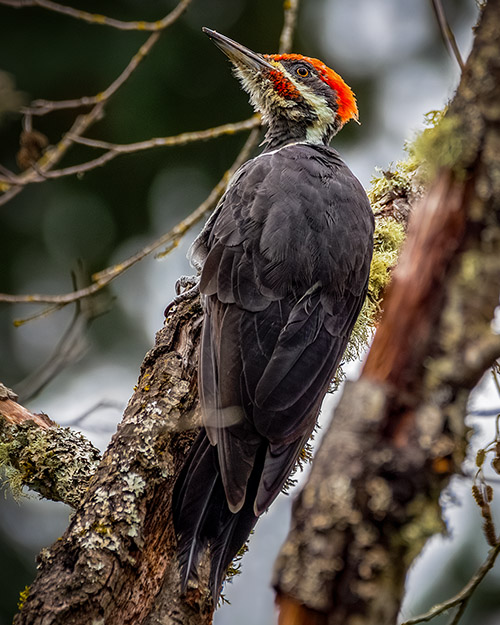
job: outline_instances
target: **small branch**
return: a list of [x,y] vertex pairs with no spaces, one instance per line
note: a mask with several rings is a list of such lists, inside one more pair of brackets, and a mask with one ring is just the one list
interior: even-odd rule
[[[81,358],[88,349],[87,331],[93,320],[107,312],[110,306],[110,298],[102,294],[91,298],[87,298],[77,302],[74,312],[73,318],[47,360],[16,385],[16,390],[20,397],[22,402],[26,402],[36,395],[67,367]],[[23,323],[39,316],[43,313],[50,314],[62,307],[55,305],[47,308],[28,319],[24,319]],[[73,285],[75,289],[84,281],[80,277],[84,271],[80,268],[79,273],[73,272]],[[17,320],[13,323],[18,326],[22,323]]]
[[24,485],[48,499],[63,502],[76,508],[88,487],[89,480],[95,472],[100,458],[100,453],[83,435],[68,428],[61,428],[45,415],[31,413],[14,399],[14,395],[0,384],[0,465],[7,469],[7,479],[14,494],[21,494]]
[[16,176],[14,173],[7,168],[1,164],[0,165],[0,173],[6,178],[8,182],[11,182],[15,180]]
[[[486,560],[462,590],[452,598],[435,606],[427,612],[411,619],[405,621],[400,625],[414,625],[422,622],[426,622],[456,606],[460,606],[462,612],[477,587],[492,568],[500,551],[500,543],[491,549]],[[455,623],[455,617],[452,622]]]
[[231,176],[248,157],[251,150],[255,147],[259,134],[259,130],[254,128],[234,163],[217,184],[203,203],[185,219],[168,232],[127,259],[94,275],[92,284],[87,287],[69,293],[58,295],[44,295],[40,294],[20,295],[0,294],[0,301],[11,303],[40,303],[66,305],[94,294],[128,269],[164,244],[168,246],[163,255],[167,254],[177,246],[181,238],[215,206],[222,195]]
[[58,110],[93,105],[106,102],[130,77],[137,68],[140,63],[147,55],[158,40],[160,36],[161,32],[154,32],[146,41],[132,58],[127,66],[117,78],[102,92],[94,96],[85,96],[78,99],[58,101],[51,101],[40,99],[34,101],[30,107],[22,109],[25,114],[42,116],[55,110]]
[[[122,403],[120,402],[109,400],[103,400],[97,402],[77,416],[70,420],[65,422],[63,426],[70,427],[79,427],[87,418],[92,417],[98,412],[102,410],[109,409],[123,414],[124,407]],[[92,431],[95,432],[96,428],[92,426]]]
[[80,116],[76,119],[68,133],[66,133],[56,146],[44,154],[37,164],[37,168],[30,169],[17,179],[16,186],[12,186],[4,182],[1,186],[1,190],[5,192],[0,198],[0,205],[5,204],[22,190],[26,184],[40,177],[41,172],[46,172],[62,158],[74,141],[69,139],[69,135],[73,136],[82,134],[96,121],[102,117],[104,103],[100,102],[88,114]]
[[260,125],[260,116],[255,115],[250,118],[240,122],[230,123],[200,131],[191,131],[168,137],[159,137],[144,141],[127,144],[118,144],[81,137],[75,137],[75,142],[92,147],[119,153],[130,153],[143,150],[150,149],[154,147],[176,146],[185,145],[192,142],[201,141],[217,138],[224,135],[231,135],[246,130],[250,130]]
[[280,37],[279,44],[279,53],[282,54],[291,52],[292,48],[293,37],[296,27],[299,4],[300,0],[284,0],[284,23]]
[[105,164],[122,154],[127,154],[154,148],[155,147],[166,147],[186,145],[193,142],[207,140],[259,127],[260,123],[260,116],[255,116],[240,122],[226,124],[216,127],[200,131],[185,132],[178,135],[166,137],[159,137],[139,142],[128,144],[117,144],[76,136],[67,136],[76,143],[108,151],[96,158],[81,164],[41,174],[38,178],[33,178],[24,182],[21,176],[13,179],[10,175],[7,179],[0,175],[0,182],[7,182],[21,185],[25,184],[40,183],[48,179],[52,179],[85,173]]
[[436,17],[444,42],[451,56],[455,57],[462,72],[465,66],[462,58],[453,32],[447,20],[446,15],[441,0],[431,0]]
[[132,21],[128,22],[76,9],[48,0],[0,0],[0,4],[2,4],[16,8],[39,7],[96,25],[106,25],[120,30],[157,31],[163,30],[176,20],[186,9],[192,0],[181,0],[174,10],[160,20],[154,22],[138,21]]
[[[22,190],[26,184],[48,177],[48,173],[56,163],[60,161],[63,156],[74,142],[75,138],[84,134],[89,127],[103,116],[104,110],[104,105],[115,92],[120,88],[136,69],[140,63],[151,50],[161,34],[161,29],[151,35],[134,56],[119,77],[103,92],[90,101],[95,104],[89,113],[77,117],[71,128],[62,138],[56,146],[46,152],[33,167],[17,178],[15,185],[11,184],[7,178],[0,181],[0,191],[4,191],[0,198],[0,205],[5,204]],[[190,0],[181,0],[177,6],[164,20],[163,29],[174,22],[186,8]],[[28,116],[33,113],[27,108],[26,112]],[[48,101],[44,105],[49,106]]]

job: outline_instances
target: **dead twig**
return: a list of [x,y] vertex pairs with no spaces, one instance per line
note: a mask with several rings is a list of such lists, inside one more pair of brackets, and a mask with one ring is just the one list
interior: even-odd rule
[[[105,104],[109,99],[130,77],[158,40],[161,32],[178,18],[187,7],[191,0],[181,0],[176,7],[166,18],[162,29],[152,33],[146,41],[132,58],[125,69],[105,91],[86,102],[94,106],[88,113],[77,118],[70,129],[54,147],[46,151],[34,166],[15,179],[17,183],[13,184],[6,178],[0,180],[0,192],[4,192],[0,197],[0,205],[5,204],[20,192],[28,183],[49,177],[47,174],[63,156],[74,142],[75,138],[84,134],[89,127],[103,116]],[[29,118],[33,113],[29,108],[24,111]],[[45,101],[45,107],[50,107],[49,101]],[[56,103],[52,103],[56,108]]]
[[500,543],[490,550],[487,558],[463,589],[453,597],[446,601],[436,605],[432,609],[425,613],[405,621],[400,625],[416,625],[417,623],[426,622],[443,613],[455,607],[459,606],[459,610],[452,619],[450,625],[455,625],[457,622],[457,616],[461,616],[467,604],[477,587],[492,568],[500,551]]
[[230,123],[200,131],[185,132],[178,135],[166,137],[158,137],[143,141],[127,144],[116,144],[68,134],[68,138],[74,142],[95,148],[108,150],[100,156],[89,161],[65,168],[48,172],[41,172],[38,178],[31,177],[26,182],[22,176],[14,177],[4,177],[0,175],[0,182],[23,185],[43,182],[48,179],[53,179],[85,173],[103,165],[122,154],[127,154],[159,147],[182,146],[193,142],[213,139],[225,135],[230,135],[260,126],[260,117],[256,115],[242,122]]
[[299,4],[300,0],[285,0],[284,5],[284,24],[280,35],[279,46],[279,54],[290,53],[292,49],[293,37],[296,27]]
[[128,22],[109,17],[99,14],[95,14],[56,3],[51,0],[0,0],[0,4],[2,4],[16,8],[39,7],[96,25],[104,25],[112,27],[116,29],[129,31],[133,30],[144,31],[160,31],[166,28],[177,19],[188,6],[192,0],[182,0],[171,12],[161,19],[153,22],[139,21],[132,21]]
[[446,15],[441,0],[431,0],[431,1],[436,17],[444,42],[451,56],[454,56],[459,66],[461,71],[463,71],[465,66],[462,58],[453,32],[446,17]]
[[48,295],[36,294],[20,295],[0,294],[0,301],[11,303],[37,303],[56,304],[60,306],[69,304],[96,293],[129,268],[160,247],[166,245],[166,249],[161,255],[165,255],[177,246],[181,238],[212,209],[213,209],[224,192],[230,178],[240,165],[247,160],[251,151],[256,145],[260,131],[255,127],[233,164],[211,191],[208,197],[186,218],[169,231],[127,259],[92,276],[93,282],[89,286],[69,293],[57,295]]

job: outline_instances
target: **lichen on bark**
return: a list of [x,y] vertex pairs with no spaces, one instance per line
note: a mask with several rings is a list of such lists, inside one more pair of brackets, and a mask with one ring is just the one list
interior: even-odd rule
[[43,429],[32,421],[27,421],[15,425],[8,422],[1,414],[1,401],[0,404],[0,467],[4,468],[7,481],[15,498],[21,496],[23,487],[27,486],[45,498],[65,503],[76,509],[88,487],[89,477],[95,473],[100,457],[100,452],[80,433],[70,429],[57,426]]

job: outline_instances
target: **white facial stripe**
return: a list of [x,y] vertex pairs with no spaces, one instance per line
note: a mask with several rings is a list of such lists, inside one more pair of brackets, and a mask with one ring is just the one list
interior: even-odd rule
[[307,104],[317,113],[317,118],[311,126],[306,130],[306,138],[308,142],[315,143],[322,143],[328,127],[333,125],[335,118],[335,113],[328,104],[326,98],[315,93],[312,89],[296,80],[294,77],[287,73],[290,80],[300,91]]
[[[269,89],[264,96],[261,85],[259,85],[257,75],[253,72],[249,73],[240,68],[235,66],[235,74],[241,82],[244,89],[249,95],[251,103],[256,111],[261,112],[264,124],[269,123],[276,108],[287,109],[287,117],[299,121],[303,115],[295,100],[286,98],[273,89]],[[329,135],[329,130],[333,127],[336,115],[329,105],[325,97],[317,94],[309,87],[298,80],[287,71],[280,62],[270,61],[277,71],[283,73],[286,77],[297,89],[305,101],[316,112],[316,120],[306,129],[306,142],[319,144],[324,142],[325,135]]]

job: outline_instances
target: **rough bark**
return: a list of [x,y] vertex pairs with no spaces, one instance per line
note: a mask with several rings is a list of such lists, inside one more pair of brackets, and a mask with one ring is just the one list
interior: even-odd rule
[[500,291],[500,0],[491,0],[485,8],[459,88],[434,139],[444,157],[431,190],[411,217],[408,236],[384,304],[385,310],[361,376],[358,382],[347,384],[330,427],[315,458],[310,478],[294,505],[292,528],[276,563],[274,583],[277,590],[281,625],[302,624],[354,625],[396,623],[407,570],[429,536],[442,530],[438,497],[452,475],[460,470],[466,443],[464,419],[469,392],[500,353],[500,337],[492,334],[491,323]]
[[100,452],[81,433],[60,427],[45,414],[33,414],[17,402],[17,396],[11,391],[0,384],[0,467],[6,467],[7,477],[14,495],[21,493],[22,487],[26,486],[39,493],[42,497],[55,501],[60,501],[74,507],[78,506],[87,488],[90,477],[95,473],[100,457]]
[[145,357],[136,389],[128,405],[122,422],[112,440],[65,534],[48,550],[44,550],[39,559],[39,571],[21,611],[15,618],[15,625],[101,623],[122,625],[144,623],[211,623],[213,607],[207,591],[191,591],[182,601],[178,595],[178,577],[175,548],[176,542],[171,520],[170,505],[172,489],[198,425],[198,407],[196,379],[197,349],[201,319],[199,300],[190,300],[180,305],[170,313],[163,329],[158,332],[154,348]]

